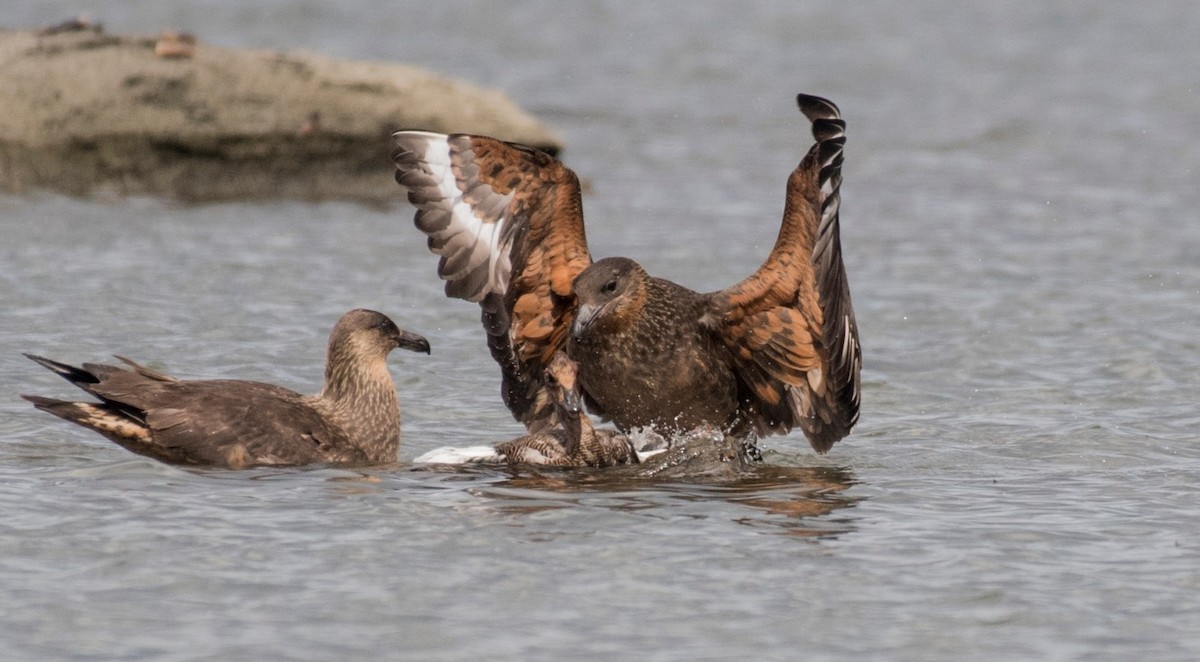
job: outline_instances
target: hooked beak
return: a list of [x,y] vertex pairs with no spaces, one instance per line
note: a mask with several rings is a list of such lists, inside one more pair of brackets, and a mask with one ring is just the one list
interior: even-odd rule
[[571,327],[571,334],[577,340],[583,336],[593,321],[604,306],[595,306],[591,304],[583,303],[578,306]]
[[417,352],[422,352],[427,354],[431,353],[430,345],[426,338],[417,334],[402,330],[396,338],[397,347]]
[[583,408],[581,395],[578,388],[563,388],[562,393],[563,407],[567,413],[573,414],[577,414],[581,412]]

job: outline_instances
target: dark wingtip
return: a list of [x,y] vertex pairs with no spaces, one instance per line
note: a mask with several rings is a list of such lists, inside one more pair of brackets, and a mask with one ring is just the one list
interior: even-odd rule
[[816,453],[825,454],[840,439],[850,432],[857,421],[860,407],[860,384],[861,350],[842,259],[838,229],[838,217],[846,124],[837,105],[825,98],[801,93],[797,97],[798,108],[811,121],[811,132],[817,142],[806,157],[818,170],[818,180],[821,190],[821,220],[818,238],[813,257],[819,283],[821,307],[824,314],[824,334],[831,345],[829,379],[833,390],[822,406],[828,415],[821,415],[801,424]]
[[20,397],[33,404],[35,407],[42,408],[61,402],[60,401],[40,396],[24,394],[20,394]]
[[825,436],[808,438],[814,451],[819,455],[825,455],[831,450],[833,446],[843,435],[838,435],[833,437]]
[[839,108],[830,100],[818,96],[801,93],[797,95],[797,103],[800,110],[810,121],[814,121],[818,119],[836,119],[841,117]]
[[561,149],[559,145],[551,143],[535,143],[533,147],[542,152],[552,157],[558,158],[561,154]]
[[28,353],[22,353],[26,357],[67,380],[79,385],[86,384],[93,384],[98,382],[96,376],[85,370],[40,356]]

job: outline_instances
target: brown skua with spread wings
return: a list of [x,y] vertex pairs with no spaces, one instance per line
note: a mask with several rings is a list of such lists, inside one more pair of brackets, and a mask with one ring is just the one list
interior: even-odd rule
[[817,139],[788,179],[782,226],[773,250],[755,273],[727,289],[703,294],[649,275],[636,262],[622,257],[593,261],[586,245],[579,180],[558,160],[534,149],[481,136],[404,131],[394,134],[396,177],[418,210],[414,221],[440,259],[438,267],[448,295],[480,303],[489,346],[503,373],[503,398],[515,417],[534,433],[558,422],[543,374],[547,364],[560,349],[578,363],[580,387],[591,411],[613,421],[623,431],[647,428],[668,435],[711,424],[735,435],[785,434],[798,425],[818,452],[825,452],[853,428],[859,413],[861,350],[838,235],[845,123],[833,102],[803,94],[797,100]]

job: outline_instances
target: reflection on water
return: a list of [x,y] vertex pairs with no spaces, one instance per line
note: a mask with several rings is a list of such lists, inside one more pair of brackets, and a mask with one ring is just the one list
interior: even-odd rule
[[589,469],[534,466],[530,465],[494,467],[468,466],[419,466],[416,472],[447,473],[471,484],[467,491],[507,514],[526,515],[564,508],[599,507],[629,513],[645,512],[656,517],[676,501],[698,504],[722,502],[744,506],[729,515],[732,521],[749,526],[778,529],[790,535],[828,537],[848,532],[853,529],[849,518],[823,519],[838,510],[854,506],[865,497],[843,493],[857,482],[850,470],[832,467],[788,467],[758,464],[740,467],[736,471],[652,477],[638,473],[635,466]]
[[[766,462],[742,468],[701,459],[604,472],[516,468],[410,468],[190,471],[151,462],[35,411],[15,395],[58,386],[56,377],[33,372],[22,350],[88,362],[116,353],[167,363],[173,373],[251,379],[316,391],[327,329],[348,308],[375,307],[431,339],[432,356],[392,363],[405,413],[402,461],[437,447],[488,444],[520,434],[498,395],[499,373],[483,342],[477,306],[446,299],[410,209],[382,213],[341,205],[266,204],[179,208],[144,200],[93,203],[49,197],[0,199],[0,507],[0,626],[11,659],[277,659],[566,659],[639,655],[694,659],[1199,659],[1196,398],[1200,372],[1195,303],[1200,292],[1195,71],[1178,63],[1200,61],[1200,3],[1047,3],[875,2],[849,13],[827,2],[704,3],[685,13],[663,3],[591,2],[583,15],[542,0],[519,3],[283,3],[66,1],[110,25],[151,34],[169,24],[244,47],[275,45],[422,63],[501,88],[563,131],[569,163],[594,186],[583,202],[595,255],[630,255],[661,276],[704,290],[729,286],[757,268],[776,236],[784,181],[809,139],[790,98],[802,90],[835,99],[849,120],[841,235],[864,346],[863,416],[854,434],[819,459],[800,435],[763,440]],[[20,25],[47,24],[39,3],[14,3]],[[380,185],[395,188],[382,145]]]
[[[750,526],[775,527],[795,536],[831,536],[851,530],[847,519],[820,521],[836,510],[853,506],[864,497],[845,495],[847,489],[857,483],[850,470],[831,467],[790,467],[749,460],[742,441],[704,427],[672,439],[667,449],[644,458],[642,463],[603,468],[578,468],[532,465],[416,464],[413,471],[433,477],[444,473],[444,478],[433,478],[439,485],[468,482],[468,493],[481,498],[501,513],[522,516],[568,508],[597,507],[625,513],[645,513],[657,517],[681,502],[689,504],[724,503],[740,506],[728,516],[731,521]],[[353,478],[339,477],[334,480],[380,481],[377,473],[371,472]]]

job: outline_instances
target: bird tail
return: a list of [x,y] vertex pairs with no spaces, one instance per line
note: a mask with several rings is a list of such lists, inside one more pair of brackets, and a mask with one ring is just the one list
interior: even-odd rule
[[131,444],[148,444],[152,442],[150,430],[142,423],[129,417],[119,410],[103,403],[72,402],[31,395],[20,396],[33,404],[36,408],[95,431],[122,445]]
[[84,390],[90,392],[90,386],[99,383],[99,377],[91,372],[83,369],[35,355],[27,353],[23,355]]

